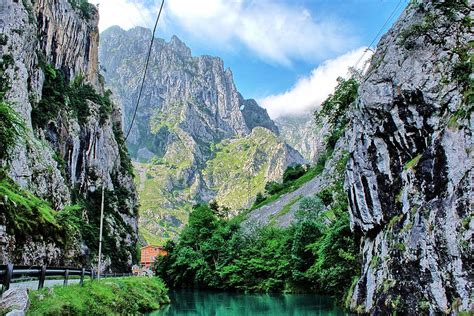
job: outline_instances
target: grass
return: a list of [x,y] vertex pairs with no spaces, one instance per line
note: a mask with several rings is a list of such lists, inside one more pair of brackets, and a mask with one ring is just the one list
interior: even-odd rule
[[405,164],[404,169],[407,170],[413,169],[418,163],[422,156],[422,154],[419,154]]
[[140,201],[140,232],[145,239],[150,244],[163,244],[169,239],[175,237],[180,229],[180,227],[174,225],[169,219],[175,218],[184,224],[187,223],[187,218],[192,206],[193,197],[188,187],[178,190],[167,190],[168,182],[179,177],[178,170],[169,168],[166,164],[155,165],[144,163],[135,163],[137,174],[135,178]]
[[162,128],[166,128],[170,131],[176,132],[178,127],[182,120],[182,114],[186,107],[186,104],[182,103],[183,102],[179,102],[170,105],[164,112],[163,109],[159,108],[154,112],[150,120],[150,129],[152,134],[156,135]]
[[92,16],[93,12],[94,9],[92,4],[89,4],[87,0],[68,0],[72,7],[80,12],[83,18],[87,20],[90,20]]
[[8,178],[6,177],[0,180],[0,196],[1,200],[0,205],[8,217],[9,213],[11,218],[10,225],[14,226],[18,231],[27,232],[34,232],[33,227],[44,225],[51,225],[59,227],[55,217],[57,213],[47,202],[26,191],[21,189]]
[[65,287],[57,287],[50,289],[44,289],[37,291],[33,291],[29,294],[31,304],[27,314],[33,315],[135,315],[153,311],[159,309],[162,304],[169,303],[166,286],[161,279],[155,277],[151,278],[145,277],[130,277],[128,278],[106,279],[99,281],[86,282],[83,287],[76,285],[72,285]]
[[[241,210],[249,206],[255,196],[260,192],[264,191],[266,182],[265,175],[269,167],[269,163],[273,149],[279,144],[276,136],[268,130],[263,128],[255,128],[249,136],[230,140],[226,140],[214,146],[214,157],[207,162],[203,175],[208,178],[213,180],[215,190],[217,191],[216,200],[219,204],[235,210]],[[255,165],[254,161],[262,161]]]
[[318,165],[308,170],[309,171],[299,178],[289,183],[289,185],[284,188],[280,191],[274,194],[269,196],[263,201],[253,206],[250,210],[254,210],[260,208],[277,200],[283,195],[294,191],[298,189],[308,182],[313,179],[317,176],[322,173],[324,167],[322,168]]
[[10,105],[4,102],[0,101],[0,120],[2,123],[0,126],[0,159],[6,159],[10,158],[11,150],[16,146],[17,142],[20,137],[25,135],[25,127],[24,123]]
[[302,199],[304,197],[300,195],[301,196],[298,196],[292,200],[282,208],[279,212],[275,214],[270,217],[270,221],[271,223],[275,223],[276,219],[277,219],[285,215],[291,211],[292,206]]
[[388,224],[389,229],[390,228],[393,228],[403,217],[403,215],[397,215],[393,217],[392,217]]

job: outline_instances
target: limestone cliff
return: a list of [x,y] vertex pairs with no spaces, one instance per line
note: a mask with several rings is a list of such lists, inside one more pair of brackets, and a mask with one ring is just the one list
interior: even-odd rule
[[273,120],[271,120],[266,110],[258,105],[256,101],[252,99],[248,99],[243,101],[241,107],[242,114],[246,123],[247,127],[251,130],[256,127],[264,127],[271,131],[276,135],[280,134],[278,128]]
[[350,115],[349,148],[350,156],[346,173],[346,185],[349,196],[352,228],[363,235],[363,265],[360,278],[354,288],[350,304],[353,310],[375,314],[395,312],[411,315],[429,313],[454,313],[473,309],[473,248],[472,237],[474,230],[472,201],[473,153],[473,62],[472,1],[441,1],[413,0],[393,27],[380,41],[367,74],[359,89],[359,96]]
[[[25,127],[25,131],[9,155],[9,159],[3,159],[2,166],[12,181],[2,180],[2,213],[0,220],[0,257],[2,262],[10,261],[18,264],[89,265],[97,259],[98,227],[101,186],[105,185],[106,193],[104,258],[107,268],[122,270],[129,268],[136,255],[137,231],[137,199],[130,164],[121,129],[121,112],[109,101],[109,94],[104,91],[98,71],[98,13],[96,8],[85,1],[61,0],[5,0],[0,3],[0,17],[2,72],[2,106],[7,105],[15,111]],[[27,201],[19,199],[11,190],[16,190],[27,197]],[[73,239],[65,241],[65,231],[72,232]],[[42,217],[32,218],[34,210],[39,210]],[[22,222],[28,220],[32,221],[21,232]],[[37,202],[40,207],[28,204],[28,200]],[[36,196],[45,201],[36,200]]]

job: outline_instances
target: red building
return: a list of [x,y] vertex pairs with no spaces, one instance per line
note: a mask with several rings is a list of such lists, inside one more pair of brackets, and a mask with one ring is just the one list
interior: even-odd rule
[[141,266],[147,268],[151,268],[152,265],[155,261],[158,256],[165,256],[167,255],[167,251],[161,246],[147,245],[149,246],[142,247],[141,250]]

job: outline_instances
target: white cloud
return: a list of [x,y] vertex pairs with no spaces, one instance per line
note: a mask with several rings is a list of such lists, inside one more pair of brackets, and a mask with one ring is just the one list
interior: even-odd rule
[[348,49],[354,41],[345,30],[350,29],[340,21],[335,21],[328,18],[315,19],[307,9],[286,4],[264,0],[202,0],[198,1],[180,0],[169,0],[166,9],[170,19],[177,23],[195,36],[225,47],[230,48],[238,41],[262,58],[279,64],[290,65],[293,60],[318,61]]
[[141,26],[150,27],[154,22],[156,11],[156,4],[150,5],[141,0],[89,0],[90,3],[99,4],[99,12],[100,16],[99,25],[99,29],[102,31],[111,26],[118,25],[126,30],[136,26]]
[[259,104],[268,110],[270,117],[274,119],[281,116],[294,116],[306,114],[319,106],[333,91],[337,84],[337,77],[347,77],[349,67],[353,67],[359,60],[363,56],[364,56],[358,65],[360,67],[371,57],[372,53],[369,51],[364,55],[365,48],[362,47],[347,53],[334,59],[326,61],[312,71],[310,75],[299,79],[291,89],[281,94],[275,95],[271,95],[259,100]]
[[[234,50],[237,44],[242,45],[265,61],[290,66],[294,60],[303,60],[307,62],[317,62],[346,50],[354,45],[355,40],[348,32],[351,28],[340,21],[325,17],[314,17],[306,8],[285,3],[266,0],[167,0],[160,23],[160,28],[182,28],[194,37],[212,45],[216,45],[229,50]],[[152,27],[162,0],[88,0],[95,4],[99,3],[100,17],[99,27],[101,31],[113,25],[118,25],[125,29],[129,29],[136,26]]]

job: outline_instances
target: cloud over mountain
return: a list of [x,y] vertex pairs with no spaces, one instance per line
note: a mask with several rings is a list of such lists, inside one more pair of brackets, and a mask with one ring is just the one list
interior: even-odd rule
[[[354,66],[364,53],[365,48],[361,47],[338,57],[324,62],[316,68],[312,70],[311,74],[298,80],[292,88],[282,94],[271,95],[259,100],[259,104],[267,110],[271,118],[275,119],[281,116],[298,116],[312,111],[319,106],[333,91],[337,83],[337,77],[344,77],[348,75],[348,68]],[[365,61],[371,57],[371,53],[367,52],[359,63],[359,66],[363,65]]]
[[[242,46],[258,57],[268,62],[288,66],[298,60],[316,63],[335,54],[339,54],[354,46],[355,38],[349,33],[350,27],[342,21],[324,16],[313,16],[306,8],[289,3],[264,0],[202,0],[198,1],[180,0],[168,0],[164,12],[163,23],[181,28],[195,37],[229,50],[235,50],[237,45]],[[100,3],[101,20],[100,25],[102,30],[113,25],[118,25],[126,29],[136,26],[151,26],[161,1],[151,0],[88,0],[93,3]]]

